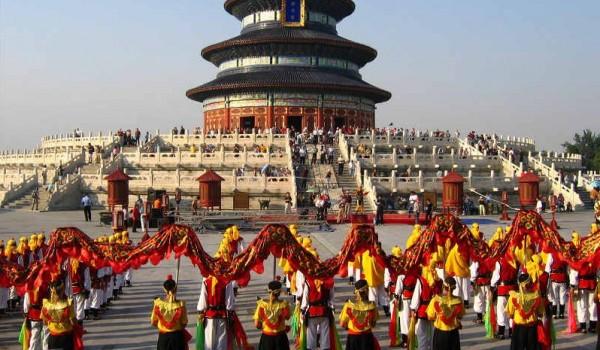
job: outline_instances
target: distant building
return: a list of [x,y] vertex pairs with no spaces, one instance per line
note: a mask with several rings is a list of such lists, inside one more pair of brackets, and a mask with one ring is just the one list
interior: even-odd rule
[[358,127],[374,127],[376,104],[389,100],[392,94],[363,81],[359,70],[378,55],[375,49],[343,38],[337,35],[336,25],[356,10],[353,0],[226,0],[225,9],[242,22],[241,35],[205,48],[201,53],[204,58],[220,68],[216,80],[187,91],[188,98],[204,103],[204,130],[267,128],[272,127],[302,129],[322,128],[326,129],[349,126]]

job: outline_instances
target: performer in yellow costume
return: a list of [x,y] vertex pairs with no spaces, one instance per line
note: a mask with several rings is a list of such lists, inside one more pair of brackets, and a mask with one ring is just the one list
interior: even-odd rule
[[54,281],[50,286],[50,299],[43,299],[41,317],[49,332],[48,345],[49,350],[55,349],[68,350],[75,349],[75,341],[74,328],[76,324],[75,311],[71,300],[65,296],[65,286],[62,280]]
[[519,276],[519,292],[511,291],[506,308],[506,312],[513,321],[514,325],[511,340],[511,349],[517,350],[526,349],[539,349],[538,338],[538,323],[540,319],[544,315],[545,307],[543,299],[535,289],[529,274],[526,273]]
[[287,301],[279,299],[281,291],[282,285],[279,281],[273,281],[268,284],[269,300],[262,299],[257,301],[257,308],[253,317],[256,328],[262,331],[260,341],[258,346],[258,350],[289,350],[289,341],[287,335],[288,328],[285,323],[291,317],[291,313],[289,305]]
[[185,329],[188,323],[187,312],[185,302],[176,299],[176,293],[177,285],[170,275],[167,280],[162,284],[166,295],[164,299],[159,298],[155,299],[151,315],[151,325],[159,329],[159,335],[157,345],[157,350],[175,350],[188,349],[187,341],[191,338]]
[[461,327],[460,319],[464,316],[465,311],[462,299],[454,296],[453,291],[456,287],[456,280],[452,277],[447,277],[444,282],[442,295],[435,295],[429,304],[426,310],[427,316],[429,320],[433,321],[433,325],[434,329],[432,345],[432,350],[460,350],[460,341],[459,330]]
[[377,341],[372,332],[376,324],[378,317],[377,307],[375,303],[371,302],[368,298],[369,288],[366,280],[360,280],[355,283],[355,301],[348,300],[344,305],[340,315],[340,326],[348,331],[348,335],[346,345],[346,350],[354,350],[375,349],[379,348]]

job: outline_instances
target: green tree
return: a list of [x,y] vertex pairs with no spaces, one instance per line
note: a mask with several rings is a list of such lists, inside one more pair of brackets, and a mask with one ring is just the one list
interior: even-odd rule
[[586,169],[600,171],[600,135],[593,132],[589,129],[584,129],[582,134],[576,133],[573,138],[573,143],[569,142],[563,143],[563,147],[567,153],[574,153],[582,155],[582,161],[583,165]]

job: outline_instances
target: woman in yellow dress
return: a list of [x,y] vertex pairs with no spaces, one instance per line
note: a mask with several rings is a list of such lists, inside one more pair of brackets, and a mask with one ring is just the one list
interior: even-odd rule
[[290,319],[291,315],[290,307],[287,301],[279,299],[281,292],[282,284],[278,281],[273,281],[268,284],[269,300],[261,299],[257,301],[257,308],[253,317],[256,328],[262,331],[261,337],[258,346],[258,350],[289,350],[289,341],[287,335],[289,328],[285,322]]
[[366,280],[361,279],[355,283],[355,301],[348,300],[344,305],[340,315],[340,326],[348,331],[348,335],[346,345],[346,350],[379,349],[379,346],[372,332],[378,318],[377,305],[369,300],[368,296],[369,292],[369,288]]
[[446,350],[460,350],[460,341],[459,330],[461,327],[461,319],[465,313],[464,304],[462,299],[453,295],[453,291],[456,287],[457,283],[454,277],[449,277],[445,279],[443,287],[443,295],[436,295],[430,302],[426,310],[427,316],[433,323],[434,329],[432,347],[433,350],[443,349]]
[[63,280],[58,280],[50,284],[50,299],[43,299],[42,306],[41,317],[49,332],[48,345],[48,349],[53,349],[70,350],[75,349],[75,335],[74,333],[76,322],[74,306],[71,299],[68,299],[65,294],[65,288]]
[[159,329],[159,334],[157,346],[157,350],[177,350],[188,349],[187,343],[190,338],[186,330],[187,323],[188,323],[186,306],[184,301],[180,301],[176,299],[176,291],[177,287],[175,282],[170,274],[163,285],[166,295],[164,299],[158,298],[154,300],[154,304],[151,316],[151,325]]

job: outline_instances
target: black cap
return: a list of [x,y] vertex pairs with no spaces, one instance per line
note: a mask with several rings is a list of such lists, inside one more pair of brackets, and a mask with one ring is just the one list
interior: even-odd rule
[[450,287],[454,288],[455,287],[457,283],[454,277],[448,277],[444,280],[444,284],[445,284]]
[[530,279],[530,275],[528,273],[525,273],[521,274],[518,278],[518,282],[521,283],[528,281]]
[[363,279],[359,280],[355,283],[355,290],[359,290],[364,288],[368,286],[367,281]]
[[282,287],[282,285],[280,281],[271,281],[268,285],[268,289],[269,291],[273,291],[280,290]]

